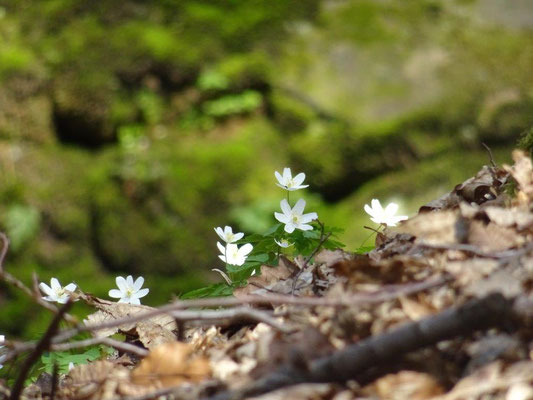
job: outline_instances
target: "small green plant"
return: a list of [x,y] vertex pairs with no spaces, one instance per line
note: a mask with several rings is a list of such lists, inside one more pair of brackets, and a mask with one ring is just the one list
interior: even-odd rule
[[183,294],[182,298],[214,297],[218,296],[231,295],[233,290],[246,284],[248,278],[261,272],[259,266],[264,265],[275,267],[278,265],[280,256],[294,257],[299,256],[310,258],[321,248],[330,249],[336,249],[345,246],[336,237],[343,229],[325,226],[318,218],[317,213],[313,212],[304,214],[306,203],[304,199],[299,199],[292,208],[290,202],[290,193],[308,187],[308,185],[302,185],[306,175],[302,172],[293,178],[290,168],[285,168],[282,174],[276,172],[277,185],[286,191],[286,198],[282,199],[280,203],[281,213],[274,213],[275,219],[279,222],[262,234],[254,234],[244,238],[244,232],[234,233],[230,226],[215,228],[215,232],[224,243],[216,242],[221,253],[219,257],[225,264],[225,271],[214,269],[223,276],[225,283],[219,283]]

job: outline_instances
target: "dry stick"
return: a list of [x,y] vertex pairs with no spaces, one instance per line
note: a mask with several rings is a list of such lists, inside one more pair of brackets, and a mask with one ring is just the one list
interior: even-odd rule
[[53,319],[42,338],[39,341],[32,352],[25,361],[22,366],[19,374],[15,382],[11,393],[10,400],[18,400],[23,390],[25,380],[32,366],[39,358],[43,352],[49,349],[53,336],[55,335],[58,329],[59,325],[65,314],[72,305],[72,301],[69,299],[66,304],[61,307]]
[[98,344],[103,344],[114,348],[122,351],[132,353],[140,357],[146,357],[149,352],[143,348],[129,343],[120,341],[105,337],[96,337],[83,340],[66,343],[56,344],[51,345],[50,349],[54,351],[65,351],[92,346]]
[[499,293],[495,293],[482,298],[468,302],[461,306],[447,309],[436,315],[415,322],[411,322],[385,333],[373,336],[332,354],[312,362],[307,370],[287,365],[246,387],[236,391],[226,391],[208,399],[211,400],[239,400],[244,398],[257,396],[284,387],[304,383],[324,383],[343,382],[356,379],[368,369],[389,365],[407,353],[435,344],[441,341],[502,325],[509,321],[512,314],[512,302]]
[[497,165],[494,160],[492,152],[489,146],[488,147],[485,143],[481,143],[485,148],[487,150],[492,167],[497,168]]
[[293,330],[286,327],[277,320],[264,311],[257,310],[247,307],[238,307],[233,309],[223,310],[215,310],[183,311],[183,310],[168,313],[177,321],[206,320],[219,320],[223,319],[238,320],[240,319],[251,320],[255,322],[263,322],[284,333],[289,333]]
[[396,299],[401,296],[409,295],[443,285],[451,280],[451,276],[442,276],[437,278],[429,279],[425,281],[406,284],[401,286],[395,285],[392,290],[383,289],[375,292],[349,296],[337,299],[309,297],[298,297],[287,295],[267,295],[263,296],[249,295],[237,298],[229,297],[178,301],[146,312],[115,320],[93,325],[86,325],[80,324],[75,328],[63,331],[54,338],[53,343],[61,343],[82,332],[101,330],[148,319],[163,314],[167,314],[188,308],[219,307],[240,306],[244,304],[253,305],[278,305],[287,304],[314,307],[318,306],[345,307],[379,303]]

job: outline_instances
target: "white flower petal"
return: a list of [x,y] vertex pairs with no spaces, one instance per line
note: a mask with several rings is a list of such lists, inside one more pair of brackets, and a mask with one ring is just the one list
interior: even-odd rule
[[118,276],[115,281],[118,288],[124,293],[128,290],[126,279],[125,280],[122,276]]
[[283,214],[276,212],[275,211],[274,215],[276,219],[277,220],[282,223],[286,224],[287,223],[290,221],[290,217],[284,214]]
[[387,205],[384,211],[387,216],[394,216],[398,210],[399,206],[395,203],[391,203]]
[[239,255],[245,256],[249,254],[253,249],[253,245],[249,244],[251,243],[246,243],[248,244],[244,244],[240,249],[239,247]]
[[145,288],[138,291],[138,292],[134,294],[135,297],[140,298],[145,296],[149,293],[149,289],[147,288]]
[[51,287],[54,292],[57,292],[61,290],[61,286],[57,278],[51,278]]
[[66,285],[64,289],[67,291],[74,292],[76,289],[77,285],[73,283],[69,283],[71,284]]
[[283,178],[285,185],[290,179],[291,181],[292,177],[291,169],[286,167],[283,172]]
[[290,216],[292,214],[292,210],[287,200],[286,199],[282,199],[280,203],[280,207],[284,215]]
[[379,200],[377,199],[372,199],[371,204],[374,211],[376,213],[379,215],[383,215],[384,213],[383,207],[381,205]]
[[278,186],[282,186],[284,182],[283,179],[282,175],[278,172],[276,170],[274,174],[279,184]]
[[217,227],[213,229],[215,230],[215,231],[219,237],[223,240],[224,240],[224,235],[223,231],[221,227]]
[[364,211],[368,214],[373,217],[375,216],[375,211],[367,204],[365,204],[364,209]]
[[244,237],[244,233],[240,232],[235,234],[234,235],[233,240],[236,241],[237,241],[243,238]]
[[226,263],[226,259],[224,255],[219,255],[218,257],[225,263]]
[[128,275],[126,279],[126,283],[128,288],[130,289],[132,288],[134,283],[133,281],[133,277],[130,275]]
[[295,225],[291,223],[287,223],[284,228],[285,232],[290,233],[292,233],[295,229]]
[[304,199],[299,199],[294,207],[293,206],[292,213],[298,215],[302,215],[306,205],[306,203]]
[[318,218],[318,216],[316,212],[311,212],[313,213],[308,213],[301,216],[300,221],[300,223],[307,223]]
[[139,291],[143,285],[144,283],[144,278],[141,276],[137,278],[133,284],[133,290],[135,291]]
[[137,298],[130,298],[128,302],[133,305],[141,305],[141,303],[139,299]]
[[304,231],[313,230],[313,227],[311,225],[305,224],[301,224],[298,226],[298,230],[299,229]]
[[296,186],[300,186],[303,182],[305,179],[305,173],[302,172],[302,173],[297,174],[293,179],[294,185]]
[[220,252],[224,255],[226,254],[226,247],[224,246],[219,242],[217,242],[217,246]]
[[54,295],[54,292],[51,287],[50,287],[46,284],[42,282],[39,284],[39,288],[47,295],[50,296]]
[[123,296],[123,292],[117,289],[110,289],[108,293],[109,297],[117,298],[121,298]]

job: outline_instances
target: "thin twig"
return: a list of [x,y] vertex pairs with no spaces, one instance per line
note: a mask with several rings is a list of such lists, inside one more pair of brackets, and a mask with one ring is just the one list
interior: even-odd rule
[[38,360],[42,353],[49,349],[52,340],[58,329],[59,325],[65,314],[72,305],[72,301],[70,299],[66,304],[62,306],[52,320],[52,321],[44,334],[23,364],[19,374],[13,386],[11,393],[10,400],[18,400],[22,392],[26,378],[33,364]]
[[218,307],[226,307],[248,305],[275,305],[288,304],[311,307],[323,306],[338,307],[351,307],[359,305],[380,303],[436,287],[450,281],[451,276],[442,276],[424,281],[411,283],[403,285],[395,285],[391,288],[386,285],[378,291],[338,298],[295,297],[295,296],[277,294],[260,296],[256,295],[248,295],[237,298],[229,297],[186,300],[179,301],[145,312],[95,325],[86,325],[80,324],[75,328],[63,331],[54,338],[53,343],[61,343],[82,332],[101,330],[152,318],[159,315],[168,314],[189,308]]
[[482,142],[482,146],[486,149],[489,155],[490,162],[492,166],[492,167],[497,168],[497,164],[495,163],[491,149],[486,144]]
[[176,321],[223,320],[237,320],[241,319],[252,320],[256,322],[262,322],[284,333],[288,333],[292,331],[267,313],[263,311],[253,309],[249,307],[238,307],[225,310],[201,310],[197,311],[185,310],[187,311],[181,310],[169,313]]
[[109,346],[121,351],[131,353],[136,355],[140,357],[146,357],[149,352],[141,347],[125,342],[120,341],[106,337],[96,337],[83,340],[72,342],[51,345],[50,349],[53,351],[66,351],[74,349],[89,347],[94,345],[101,344]]

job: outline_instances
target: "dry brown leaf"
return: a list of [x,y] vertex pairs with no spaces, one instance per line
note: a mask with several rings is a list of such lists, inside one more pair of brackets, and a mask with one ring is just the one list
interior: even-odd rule
[[363,391],[370,394],[375,393],[382,399],[393,400],[421,400],[433,398],[434,396],[442,394],[444,390],[440,384],[429,374],[411,371],[402,371],[398,373],[387,375],[379,379],[370,386]]
[[194,348],[189,343],[175,342],[163,344],[151,350],[149,355],[141,361],[140,365],[132,371],[132,381],[137,384],[142,385],[152,385],[155,381],[163,387],[169,387],[178,385],[187,382],[198,382],[203,380],[211,374],[211,370],[208,359],[194,353]]
[[280,281],[286,280],[294,274],[298,269],[294,264],[284,257],[280,257],[278,266],[274,267],[262,265],[260,269],[260,273],[258,276],[254,276],[248,279],[248,284],[241,288],[236,289],[233,294],[237,298],[245,295],[258,293],[259,290],[264,289],[268,289],[272,290],[272,286]]
[[490,220],[500,226],[505,227],[511,227],[515,226],[521,231],[533,227],[533,215],[526,209],[513,208],[507,209],[499,207],[488,207],[483,209],[483,210],[487,215]]
[[422,241],[429,244],[448,244],[457,243],[456,236],[456,227],[460,214],[456,211],[447,210],[429,213],[422,213],[402,223],[397,230],[402,233],[407,233],[415,236],[417,241]]
[[498,252],[522,246],[525,242],[525,238],[517,233],[514,229],[504,227],[491,223],[486,224],[482,221],[475,220],[470,223],[468,238],[468,243],[473,245],[486,252]]
[[[119,332],[131,335],[137,335],[145,347],[150,349],[161,344],[174,341],[176,338],[173,332],[176,328],[176,324],[174,319],[167,315],[160,315],[141,321],[133,322],[114,327],[96,330],[93,334],[98,337],[107,337]],[[112,302],[85,294],[79,296],[89,304],[100,310],[88,316],[85,323],[88,326],[95,325],[155,310],[148,306]]]

